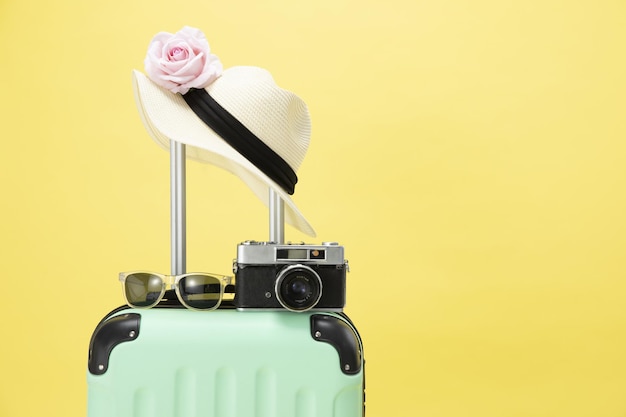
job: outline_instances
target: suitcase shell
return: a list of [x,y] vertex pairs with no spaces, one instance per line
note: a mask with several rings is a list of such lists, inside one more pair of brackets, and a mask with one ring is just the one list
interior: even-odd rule
[[88,381],[88,417],[360,417],[364,415],[364,365],[361,339],[345,313],[315,312],[302,313],[267,311],[244,312],[226,308],[210,312],[196,312],[180,308],[157,308],[142,310],[126,308],[114,312],[98,325],[90,342]]

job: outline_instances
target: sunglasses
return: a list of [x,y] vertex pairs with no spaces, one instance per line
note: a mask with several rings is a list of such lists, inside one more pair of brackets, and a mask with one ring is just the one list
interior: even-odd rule
[[150,308],[155,306],[163,299],[167,289],[174,289],[178,299],[187,309],[207,311],[218,309],[224,295],[225,287],[231,284],[232,277],[205,273],[190,273],[178,275],[167,275],[143,271],[121,272],[118,277],[122,284],[125,298],[129,306],[137,308]]

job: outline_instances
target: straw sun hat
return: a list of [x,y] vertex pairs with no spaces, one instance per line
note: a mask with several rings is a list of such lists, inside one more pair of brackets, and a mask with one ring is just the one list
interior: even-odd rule
[[285,203],[285,221],[308,236],[315,236],[315,232],[291,199],[297,179],[296,173],[306,154],[310,138],[310,118],[306,104],[294,94],[277,86],[269,72],[261,68],[240,66],[224,70],[216,56],[211,54],[208,43],[200,30],[186,27],[175,34],[159,33],[152,40],[145,61],[146,75],[133,69],[133,86],[136,103],[142,120],[150,136],[160,145],[169,150],[171,140],[186,144],[187,157],[223,168],[238,176],[265,204],[269,206],[269,188],[273,189]]

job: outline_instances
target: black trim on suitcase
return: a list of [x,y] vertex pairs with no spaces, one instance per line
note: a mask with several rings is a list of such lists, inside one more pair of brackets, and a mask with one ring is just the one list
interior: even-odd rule
[[323,314],[315,314],[311,316],[311,336],[317,341],[328,343],[336,349],[339,355],[340,365],[341,371],[345,374],[351,375],[358,374],[361,370],[362,357],[361,346],[358,336],[353,328],[346,322],[336,317]]
[[108,368],[110,354],[114,347],[121,343],[135,340],[139,334],[141,316],[136,313],[128,313],[104,320],[98,325],[91,338],[89,351],[88,368],[91,374],[98,375],[104,374]]

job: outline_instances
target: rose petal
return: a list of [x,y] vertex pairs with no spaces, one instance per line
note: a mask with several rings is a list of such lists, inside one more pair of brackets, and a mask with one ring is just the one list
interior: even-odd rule
[[196,79],[191,87],[198,88],[203,88],[207,86],[217,79],[223,70],[222,64],[217,58],[216,56],[211,54],[208,59],[205,60],[204,67],[200,75]]
[[172,61],[183,61],[189,59],[189,50],[188,52],[185,48],[179,47],[175,47],[169,51],[168,58]]
[[176,35],[178,35],[183,38],[195,40],[200,41],[204,41],[208,46],[208,42],[203,32],[199,29],[188,26],[184,26],[181,30],[178,31]]

